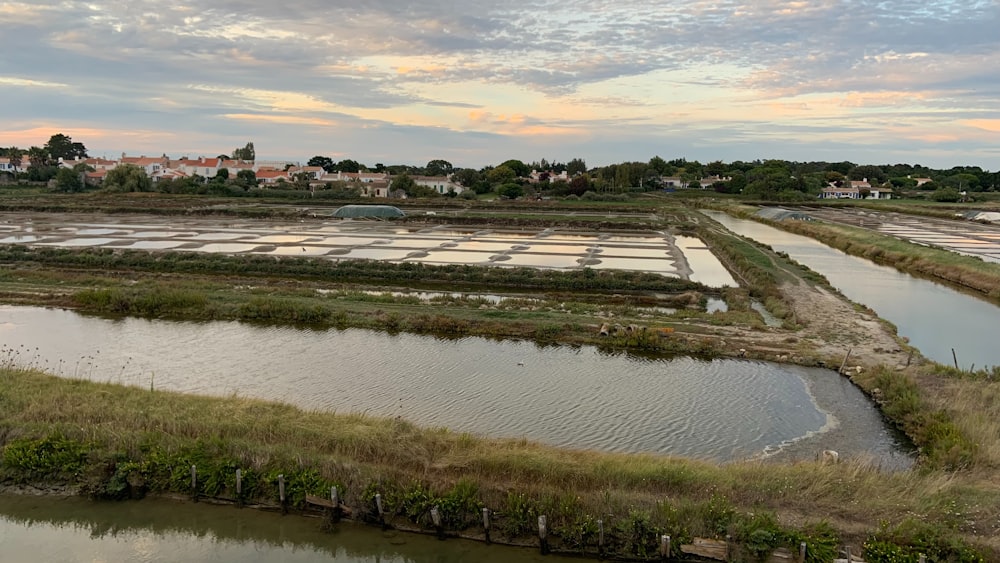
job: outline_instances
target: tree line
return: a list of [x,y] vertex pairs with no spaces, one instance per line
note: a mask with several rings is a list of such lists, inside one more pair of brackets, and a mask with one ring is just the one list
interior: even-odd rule
[[[631,161],[590,168],[582,158],[573,158],[566,163],[544,159],[528,162],[512,159],[479,168],[458,167],[443,159],[433,159],[423,166],[378,163],[368,166],[354,159],[335,159],[317,154],[306,165],[320,167],[328,173],[341,172],[349,173],[368,172],[385,173],[394,179],[390,189],[402,191],[412,198],[440,195],[415,183],[412,176],[446,177],[475,194],[493,193],[506,198],[547,195],[558,197],[660,190],[669,186],[708,188],[721,193],[739,194],[756,199],[794,201],[814,198],[827,186],[842,186],[852,181],[865,180],[873,187],[907,190],[917,189],[932,192],[934,198],[945,201],[958,199],[962,192],[997,191],[1000,187],[1000,174],[974,166],[959,166],[948,169],[934,169],[918,164],[858,164],[850,162],[763,160],[726,162],[719,160],[706,163],[680,158],[668,160],[656,155],[647,161]],[[42,146],[33,146],[26,150],[15,147],[0,148],[0,157],[8,157],[17,177],[34,182],[55,181],[56,189],[63,191],[83,190],[82,173],[91,170],[82,163],[68,169],[58,163],[89,157],[85,145],[60,132],[54,135]],[[232,178],[224,170],[214,179],[194,177],[170,182],[163,189],[175,192],[204,192],[203,186],[213,184],[248,189],[258,184],[252,171],[242,170]],[[152,186],[135,171],[125,170],[113,175],[108,172],[113,186],[122,191],[152,191]],[[253,161],[257,157],[253,143],[249,143],[219,157]],[[310,189],[308,173],[281,185],[287,189]]]

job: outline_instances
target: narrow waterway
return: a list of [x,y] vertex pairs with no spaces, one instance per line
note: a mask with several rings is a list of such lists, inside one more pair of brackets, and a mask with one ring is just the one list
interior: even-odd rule
[[339,524],[332,532],[321,531],[320,520],[230,507],[147,499],[140,502],[101,503],[78,498],[65,498],[0,495],[0,561],[7,563],[92,563],[96,562],[137,563],[195,562],[240,563],[431,563],[568,562],[572,559],[555,556],[542,557],[536,550],[484,544],[465,540],[438,541],[432,537],[389,531],[348,523]]
[[946,365],[953,364],[953,348],[963,370],[975,366],[979,368],[1000,364],[1000,350],[997,346],[996,327],[1000,326],[1000,308],[992,304],[943,285],[909,275],[890,267],[878,265],[868,260],[848,255],[810,238],[790,233],[750,220],[739,219],[718,211],[702,211],[733,232],[770,246],[775,250],[787,253],[794,260],[823,275],[848,298],[871,308],[881,317],[896,325],[900,335],[904,336],[927,357]]
[[240,396],[276,400],[321,411],[403,417],[419,424],[496,437],[525,437],[558,446],[628,452],[650,452],[725,461],[760,456],[813,458],[817,450],[836,449],[846,456],[870,456],[882,466],[901,468],[913,463],[902,440],[888,428],[871,402],[845,379],[830,370],[752,361],[646,358],[587,347],[541,346],[528,342],[472,338],[450,339],[362,330],[317,330],[227,322],[180,322],[131,318],[109,319],[38,307],[0,306],[0,360],[36,367],[61,376],[215,396]]

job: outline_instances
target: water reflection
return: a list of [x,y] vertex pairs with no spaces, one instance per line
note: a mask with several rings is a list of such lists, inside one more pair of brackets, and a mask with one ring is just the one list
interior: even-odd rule
[[119,563],[144,563],[210,561],[222,563],[318,562],[355,563],[454,563],[470,561],[489,563],[508,561],[521,562],[568,561],[556,556],[541,557],[535,550],[483,544],[460,540],[438,541],[430,537],[388,531],[343,522],[332,532],[321,532],[318,520],[292,516],[287,517],[249,509],[148,499],[139,502],[97,503],[75,498],[0,496],[0,558],[5,563],[34,563],[38,562],[85,563],[104,561]]

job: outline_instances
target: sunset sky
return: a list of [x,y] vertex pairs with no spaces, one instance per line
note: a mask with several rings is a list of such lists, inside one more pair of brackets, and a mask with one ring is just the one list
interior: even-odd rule
[[0,1],[0,99],[3,103],[0,146],[42,145],[54,133],[65,132],[97,156],[137,155],[214,156],[253,140],[259,158],[304,161],[317,154],[369,164],[418,164],[442,157],[460,167],[479,167],[509,159],[566,161],[579,156],[591,166],[659,157],[711,160],[787,159],[920,164],[940,168],[965,164],[1000,169],[1000,0],[717,1],[581,0],[448,0],[178,0]]

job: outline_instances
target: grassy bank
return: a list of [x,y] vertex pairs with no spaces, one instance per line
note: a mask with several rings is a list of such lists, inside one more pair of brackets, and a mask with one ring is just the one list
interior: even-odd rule
[[529,541],[538,514],[546,514],[555,548],[579,552],[596,550],[596,519],[603,519],[610,553],[642,558],[654,556],[659,534],[669,534],[680,544],[695,536],[720,537],[730,534],[741,546],[736,560],[751,561],[769,549],[805,541],[815,548],[813,561],[829,561],[836,544],[869,545],[871,554],[927,553],[933,560],[980,561],[969,546],[978,545],[990,559],[997,556],[983,536],[1000,517],[1000,492],[970,475],[927,471],[887,474],[861,463],[774,465],[747,461],[724,466],[649,455],[622,455],[556,449],[521,440],[486,439],[440,429],[422,429],[401,420],[307,412],[288,406],[240,398],[217,399],[58,378],[8,365],[0,370],[0,445],[4,449],[0,474],[6,483],[68,483],[97,498],[119,498],[162,492],[190,494],[190,465],[198,466],[200,495],[234,497],[235,468],[243,469],[244,501],[276,504],[278,474],[286,479],[289,503],[300,507],[306,493],[325,496],[334,484],[360,519],[374,519],[374,494],[382,494],[391,522],[430,528],[429,509],[439,505],[449,531],[475,530],[483,506],[494,510],[495,540]]

